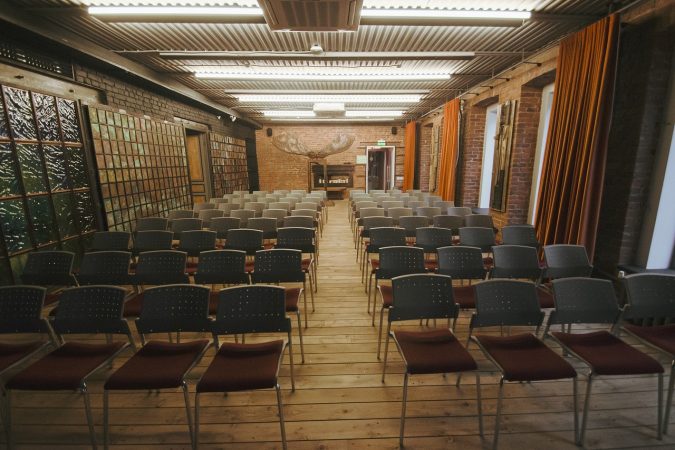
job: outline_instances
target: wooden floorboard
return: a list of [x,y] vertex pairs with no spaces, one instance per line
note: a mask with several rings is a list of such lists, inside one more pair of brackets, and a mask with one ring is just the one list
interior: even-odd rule
[[[371,317],[366,311],[367,298],[362,284],[346,214],[346,202],[338,202],[329,211],[329,219],[322,238],[316,311],[308,313],[309,328],[303,329],[306,363],[301,365],[297,328],[294,333],[296,392],[290,390],[288,355],[280,372],[289,449],[397,449],[404,364],[394,348],[390,348],[385,384],[381,380],[382,363],[376,359],[377,328],[371,326]],[[479,449],[491,447],[498,382],[494,369],[475,347],[471,351],[483,371],[482,382],[483,407],[486,435],[482,440],[478,434],[475,378],[467,376],[459,389],[455,387],[455,377],[435,375],[411,377],[406,426],[406,449]],[[675,438],[666,435],[661,442],[656,439],[656,380],[652,377],[633,376],[599,380],[594,384],[585,448],[613,449],[675,448]],[[573,449],[572,391],[569,380],[527,384],[508,384],[505,390],[500,445],[501,449]],[[274,391],[256,391],[239,393],[202,395],[200,449],[281,449]],[[115,392],[110,395],[111,449],[175,449],[190,448],[182,393],[176,389],[156,395],[145,392]],[[89,440],[82,401],[78,394],[67,392],[18,392],[13,394],[14,443],[17,449],[89,449]],[[89,385],[99,443],[102,439],[102,381],[130,356],[129,351],[115,361],[112,368],[94,375]],[[461,313],[455,332],[464,343],[467,337],[469,313]],[[190,375],[192,386],[208,365],[213,353],[211,349]],[[249,336],[248,342],[267,340],[269,336]],[[586,373],[582,364],[571,361],[580,373]],[[418,323],[400,325],[409,329],[419,329]],[[585,384],[582,380],[579,392],[584,392]],[[91,342],[100,338],[88,337]]]

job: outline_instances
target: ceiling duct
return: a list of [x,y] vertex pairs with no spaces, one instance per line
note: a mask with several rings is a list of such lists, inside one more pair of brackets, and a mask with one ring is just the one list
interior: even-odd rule
[[345,107],[344,103],[314,103],[313,108],[314,113],[319,117],[327,117],[325,116],[334,117],[345,116]]
[[328,31],[347,30],[354,31],[358,28],[363,0],[258,0],[266,21],[270,29],[280,31]]

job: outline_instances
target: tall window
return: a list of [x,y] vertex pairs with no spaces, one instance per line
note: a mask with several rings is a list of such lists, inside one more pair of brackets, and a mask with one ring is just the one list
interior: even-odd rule
[[485,208],[490,208],[491,187],[493,167],[494,158],[495,140],[497,133],[497,128],[499,121],[500,105],[496,104],[487,108],[486,115],[486,120],[484,140],[484,147],[482,165],[481,179],[479,201],[478,207]]
[[552,106],[554,93],[554,83],[543,87],[542,94],[540,120],[538,130],[538,134],[534,164],[533,169],[533,174],[528,216],[528,223],[533,224],[535,219],[540,182],[541,182],[541,175],[545,153],[546,143]]

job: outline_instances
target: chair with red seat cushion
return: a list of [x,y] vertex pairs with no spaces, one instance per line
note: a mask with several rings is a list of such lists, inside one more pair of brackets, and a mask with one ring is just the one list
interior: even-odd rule
[[[497,449],[504,386],[504,382],[526,382],[565,379],[573,379],[574,435],[576,440],[578,424],[577,403],[577,374],[573,367],[559,355],[549,348],[536,336],[544,318],[544,314],[540,308],[534,283],[514,280],[490,280],[474,284],[476,304],[476,311],[471,317],[469,335],[478,345],[486,356],[491,360],[501,373],[497,402],[493,448]],[[496,326],[535,326],[535,334],[521,334],[510,336],[472,335],[475,328],[490,327]]]
[[209,287],[181,284],[154,287],[146,290],[140,315],[136,322],[136,326],[141,337],[143,347],[108,378],[104,386],[103,407],[104,442],[106,446],[108,441],[109,403],[109,392],[115,390],[152,390],[181,388],[183,390],[191,442],[193,434],[192,418],[190,410],[188,386],[185,378],[202,357],[210,345],[210,340],[203,339],[187,342],[172,343],[153,340],[146,343],[146,334],[177,332],[179,341],[181,332],[210,332],[210,322],[208,317],[209,297]]
[[[372,283],[372,279],[377,269],[374,264],[377,260],[369,257],[372,254],[379,254],[379,248],[393,246],[406,246],[406,239],[405,230],[391,226],[374,227],[372,223],[368,224],[369,221],[376,218],[368,218],[364,219],[367,224],[369,235],[369,242],[364,248],[362,263],[362,283],[369,267],[370,269],[365,290],[370,295]],[[386,218],[392,223],[392,218]]]
[[[130,344],[124,342],[112,342],[97,344],[74,342],[67,342],[10,378],[6,384],[7,394],[7,429],[11,430],[10,392],[14,390],[78,390],[83,396],[92,447],[96,448],[96,440],[87,385],[87,381],[91,375],[110,362]],[[61,295],[58,311],[52,323],[53,329],[61,342],[64,334],[124,334],[132,345],[134,345],[127,322],[121,317],[126,291],[120,287],[108,286],[86,286],[67,289]]]
[[49,288],[44,300],[44,306],[48,306],[58,301],[62,289],[68,287],[77,286],[77,281],[73,274],[74,253],[66,251],[33,251],[28,254],[28,258],[21,276],[22,284],[40,286]]
[[[486,276],[486,270],[484,266],[481,249],[476,247],[460,246],[448,246],[437,249],[437,254],[438,266],[437,273],[450,276],[455,280],[461,281],[463,285],[455,285],[453,289],[455,301],[460,305],[462,309],[475,309],[475,295],[473,287],[471,283],[476,280],[484,280]],[[463,284],[468,281],[468,285]]]
[[[447,276],[426,274],[410,274],[396,277],[392,279],[393,302],[389,313],[382,380],[384,383],[388,351],[389,337],[393,338],[404,361],[405,369],[399,443],[403,447],[405,416],[409,376],[420,374],[454,373],[477,370],[476,362],[448,328],[416,332],[391,330],[393,322],[423,319],[447,319],[454,326],[460,307],[453,301],[452,278]],[[480,407],[480,385],[477,383],[479,423],[480,434],[482,435],[482,413]]]
[[494,279],[501,278],[529,279],[537,284],[537,293],[541,309],[549,309],[554,307],[553,297],[549,290],[540,285],[542,270],[540,267],[536,248],[530,246],[512,245],[500,245],[493,247],[494,264],[490,271],[490,278]]
[[177,250],[187,253],[188,258],[186,270],[188,274],[192,274],[196,273],[199,254],[204,251],[215,250],[216,246],[217,233],[215,231],[199,230],[193,230],[191,231],[183,231],[180,235],[179,246],[178,244]]
[[525,224],[520,224],[518,225],[509,225],[502,228],[502,244],[507,245],[520,245],[533,247],[538,250],[541,245],[537,238],[535,229],[533,225]]
[[594,268],[590,263],[585,247],[580,245],[560,244],[555,245],[548,245],[544,247],[544,255],[546,266],[544,278],[551,279],[574,277],[590,277]]
[[[317,293],[318,288],[317,272],[318,260],[318,241],[315,230],[311,227],[284,227],[278,229],[277,236],[276,248],[296,249],[310,256],[307,258],[303,258],[302,263],[303,271],[309,275],[309,279],[310,289]],[[300,216],[295,217],[288,217],[287,219],[303,218]]]
[[209,315],[216,315],[218,300],[218,291],[213,290],[214,285],[250,284],[249,274],[246,269],[246,252],[238,250],[212,250],[200,253],[197,271],[194,276],[195,283],[207,285],[212,285],[209,306]]
[[132,285],[132,277],[130,274],[130,269],[132,254],[128,251],[97,251],[84,254],[76,277],[78,282],[81,286],[86,285],[98,284],[103,285]]
[[614,329],[621,316],[621,310],[618,306],[612,282],[605,280],[578,277],[554,280],[553,287],[556,309],[551,313],[547,326],[570,324],[569,332],[551,332],[550,335],[565,349],[588,366],[590,370],[587,376],[587,388],[581,427],[577,443],[583,445],[589,409],[593,381],[599,376],[635,375],[640,374],[658,375],[658,411],[657,438],[661,440],[663,367],[658,361],[632,347],[608,331],[599,331],[575,334],[571,332],[571,324],[610,324]]
[[425,254],[433,255],[434,259],[425,259],[425,265],[429,271],[435,271],[438,266],[437,249],[442,247],[451,246],[453,243],[453,233],[452,229],[439,227],[424,227],[416,229],[415,246],[423,249]]
[[[623,280],[626,290],[629,307],[624,315],[624,319],[632,320],[633,324],[627,323],[623,324],[623,330],[635,337],[645,344],[668,356],[671,361],[670,374],[663,425],[663,432],[667,434],[675,381],[675,324],[655,325],[663,320],[675,318],[675,276],[662,274],[637,274],[628,276]],[[639,321],[643,322],[642,326],[636,325]],[[651,327],[644,322],[652,322]]]
[[466,246],[478,247],[485,255],[483,259],[486,267],[490,267],[492,264],[492,248],[496,245],[495,234],[493,228],[483,227],[472,227],[464,226],[459,229],[460,243],[461,245]]

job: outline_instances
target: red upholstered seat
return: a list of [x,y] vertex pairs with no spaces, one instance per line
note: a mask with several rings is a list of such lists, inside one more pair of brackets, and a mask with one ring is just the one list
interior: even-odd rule
[[622,375],[663,373],[663,366],[651,357],[637,350],[612,334],[606,331],[599,331],[590,333],[576,334],[557,332],[550,333],[557,339],[586,362],[597,375]]
[[411,374],[419,374],[442,373],[469,371],[478,369],[476,363],[469,353],[449,330],[444,329],[430,331],[414,332],[398,331],[394,332],[394,336],[398,343],[407,365],[407,371]]
[[537,294],[539,302],[540,308],[545,309],[554,308],[555,306],[554,299],[552,293],[548,290],[538,286],[537,290]]
[[270,342],[251,344],[242,344],[226,343],[222,345],[196,387],[197,392],[227,392],[257,389],[274,388],[277,383],[277,370],[284,345],[282,339]]
[[199,263],[195,262],[188,261],[186,264],[186,273],[189,275],[193,275],[197,272],[198,264]]
[[436,260],[425,260],[424,265],[425,265],[425,269],[429,271],[435,271],[438,267],[438,261]]
[[379,285],[378,290],[380,291],[384,309],[392,306],[393,302],[393,290],[391,285]]
[[158,389],[179,387],[185,374],[193,365],[200,356],[205,348],[209,345],[210,340],[199,340],[183,343],[172,343],[157,341],[150,341],[143,347],[107,380],[104,389],[113,390]]
[[476,306],[475,301],[475,293],[474,289],[472,285],[463,285],[461,286],[454,286],[453,291],[455,302],[460,305],[461,308],[466,309],[475,309]]
[[474,337],[502,369],[506,381],[534,381],[572,378],[576,376],[576,372],[571,365],[532,334],[528,333],[502,337],[481,335]]
[[17,344],[0,343],[0,373],[6,369],[32,353],[42,346],[43,342],[33,342]]
[[287,312],[298,312],[298,304],[300,296],[302,289],[300,288],[285,288],[285,303]]
[[304,272],[308,272],[309,270],[309,268],[312,262],[312,259],[310,258],[303,258],[301,263],[302,267],[302,269]]
[[252,273],[254,270],[254,265],[255,265],[254,261],[246,261],[245,266],[245,271],[248,273]]
[[656,326],[643,327],[630,324],[625,324],[624,328],[645,341],[666,352],[675,355],[675,324]]
[[48,306],[58,302],[59,299],[61,294],[60,292],[56,293],[50,293],[46,294],[43,305]]
[[80,388],[83,379],[127,345],[121,342],[116,342],[108,344],[95,344],[72,342],[67,343],[50,353],[11,378],[7,384],[7,389],[34,390],[75,390]]
[[209,315],[216,315],[219,301],[219,292],[217,291],[212,291],[210,292],[209,301]]
[[143,301],[144,293],[142,292],[135,295],[129,299],[124,303],[123,317],[139,317],[141,312]]
[[377,269],[379,269],[380,264],[379,259],[371,259],[370,262],[371,266],[373,271],[377,271]]

